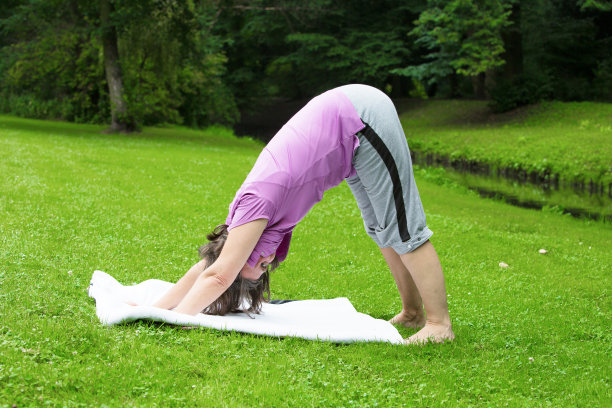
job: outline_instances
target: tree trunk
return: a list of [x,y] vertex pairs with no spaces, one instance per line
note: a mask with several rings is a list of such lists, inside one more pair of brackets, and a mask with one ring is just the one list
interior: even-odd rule
[[505,63],[499,68],[491,72],[487,71],[487,81],[486,85],[488,89],[494,89],[500,81],[507,86],[511,86],[521,79],[523,74],[523,54],[521,24],[521,2],[520,0],[513,3],[510,17],[511,25],[502,31],[501,35],[504,45],[505,52],[501,55]]
[[472,76],[471,79],[474,97],[477,99],[487,99],[486,85],[485,87],[486,76],[484,72],[483,72],[475,76]]
[[124,91],[122,79],[122,75],[119,63],[118,43],[116,27],[110,23],[110,17],[112,6],[109,0],[100,0],[100,16],[101,20],[103,52],[105,72],[108,86],[111,106],[111,125],[109,130],[115,132],[121,131],[122,132],[131,131],[132,127],[126,115],[127,107],[123,95]]
[[450,76],[449,81],[450,79],[450,97],[453,98],[457,98],[461,96],[461,94],[459,90],[459,77],[457,73],[453,72]]
[[521,1],[516,1],[512,6],[510,18],[512,25],[502,32],[502,38],[504,42],[505,51],[502,57],[506,63],[502,68],[502,73],[505,79],[511,81],[522,76],[523,70],[523,53],[521,27]]

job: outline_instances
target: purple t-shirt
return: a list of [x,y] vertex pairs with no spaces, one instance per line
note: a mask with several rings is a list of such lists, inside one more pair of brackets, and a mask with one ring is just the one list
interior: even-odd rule
[[356,134],[365,127],[350,101],[341,91],[334,89],[314,98],[286,123],[263,150],[229,207],[229,214],[226,221],[230,229],[258,219],[268,219],[268,224],[248,261],[249,266],[255,266],[260,256],[267,256],[275,253],[280,262],[286,258],[293,229],[314,205],[322,199],[324,191],[336,186],[355,173],[352,163],[354,152],[359,144]]

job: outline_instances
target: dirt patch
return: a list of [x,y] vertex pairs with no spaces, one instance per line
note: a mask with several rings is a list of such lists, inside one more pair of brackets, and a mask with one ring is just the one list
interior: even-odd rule
[[541,111],[541,105],[533,105],[517,108],[507,112],[501,113],[495,113],[488,105],[487,101],[475,100],[433,100],[411,99],[396,99],[394,102],[400,116],[411,117],[415,117],[422,116],[430,118],[435,117],[437,122],[430,125],[435,126],[435,125],[446,126],[465,126],[498,124],[500,125],[520,122],[525,120],[529,116],[536,114]]
[[479,110],[475,110],[472,115],[468,115],[467,119],[468,123],[475,124],[501,124],[521,122],[540,111],[540,105],[531,105],[517,108],[507,112],[501,113],[494,113],[489,107]]

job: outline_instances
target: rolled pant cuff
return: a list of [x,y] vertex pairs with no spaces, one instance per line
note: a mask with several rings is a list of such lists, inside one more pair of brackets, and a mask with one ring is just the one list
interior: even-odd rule
[[428,227],[425,227],[417,236],[413,237],[409,241],[398,243],[400,244],[391,245],[394,250],[399,254],[403,254],[407,253],[412,252],[430,239],[433,233]]

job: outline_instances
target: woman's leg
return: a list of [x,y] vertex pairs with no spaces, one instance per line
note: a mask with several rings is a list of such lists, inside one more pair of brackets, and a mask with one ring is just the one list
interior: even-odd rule
[[357,175],[346,180],[356,200],[363,218],[365,230],[378,246],[395,280],[400,296],[402,303],[402,311],[389,321],[394,324],[402,324],[407,327],[412,328],[420,328],[424,326],[425,320],[422,301],[416,286],[409,272],[397,252],[392,247],[385,247],[381,244],[376,235],[376,229],[379,224],[373,207],[363,184]]
[[409,328],[422,328],[425,324],[425,316],[423,310],[423,303],[418,290],[409,272],[399,255],[391,248],[380,248],[380,249],[395,280],[400,296],[402,303],[402,311],[389,321],[394,324],[401,324]]
[[[392,270],[402,297],[403,308],[415,308],[412,300],[415,292],[419,293],[423,303],[427,319],[424,328],[406,341],[410,342],[441,341],[454,339],[448,315],[444,278],[438,257],[429,240],[433,233],[427,226],[424,212],[413,174],[408,145],[401,124],[391,100],[381,92],[369,87],[356,85],[340,88],[350,99],[366,126],[358,135],[360,144],[353,158],[356,176],[348,180],[358,203],[365,202],[368,207],[366,211],[360,206],[367,232],[381,248],[390,248],[397,253],[404,268],[397,267],[397,259],[388,253]],[[417,287],[416,292],[410,283]]]
[[455,336],[452,330],[448,309],[444,277],[437,253],[432,244],[428,241],[412,252],[400,255],[401,260],[409,271],[421,297],[425,308],[426,316],[425,326],[418,332],[406,340],[406,343],[442,342],[452,340]]

